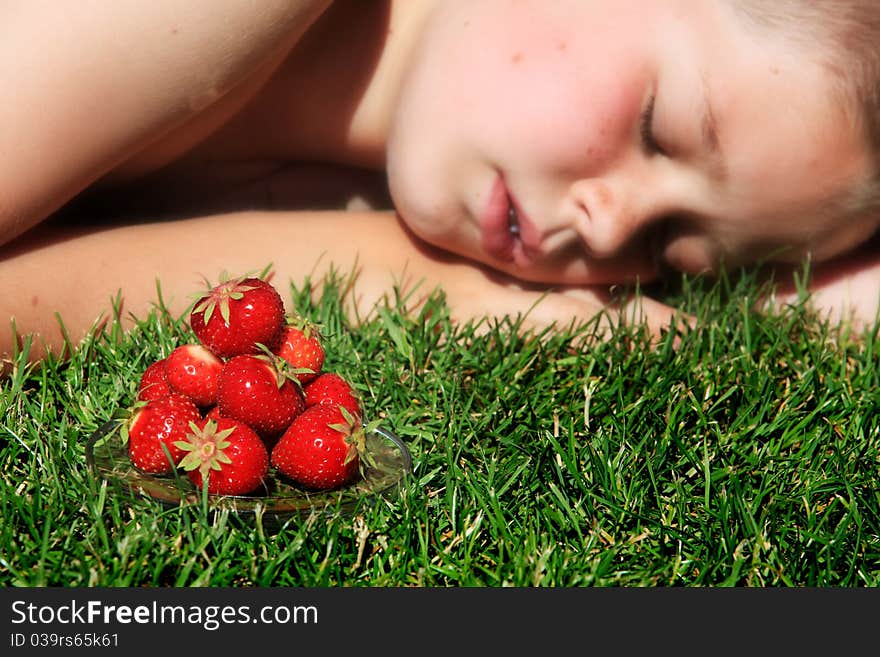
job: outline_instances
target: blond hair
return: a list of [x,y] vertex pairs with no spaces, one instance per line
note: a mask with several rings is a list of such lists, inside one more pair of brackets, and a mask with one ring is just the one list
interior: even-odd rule
[[838,99],[855,125],[864,135],[875,165],[873,178],[860,184],[838,204],[839,210],[851,215],[855,214],[880,213],[880,2],[876,0],[725,0],[734,10],[756,28],[770,31],[801,46],[802,51],[830,71],[836,84]]

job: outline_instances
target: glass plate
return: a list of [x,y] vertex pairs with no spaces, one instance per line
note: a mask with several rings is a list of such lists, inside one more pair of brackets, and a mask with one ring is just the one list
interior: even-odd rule
[[[270,470],[264,489],[247,496],[231,496],[207,495],[210,510],[228,509],[239,514],[262,514],[281,520],[296,514],[309,514],[315,512],[341,513],[351,512],[363,501],[393,493],[412,468],[411,456],[407,447],[398,437],[386,429],[377,428],[366,436],[366,448],[372,456],[374,463],[365,468],[357,480],[344,487],[330,491],[309,491],[299,487]],[[132,465],[119,432],[122,422],[115,418],[105,423],[90,436],[86,446],[87,461],[93,472],[124,493],[149,496],[169,507],[191,503],[200,505],[203,492],[194,486],[187,477],[178,473],[157,476],[141,472]]]

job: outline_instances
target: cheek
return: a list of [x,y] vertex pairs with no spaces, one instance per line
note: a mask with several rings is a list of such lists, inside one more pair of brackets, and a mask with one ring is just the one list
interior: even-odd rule
[[588,77],[565,67],[560,67],[549,75],[530,71],[510,75],[510,87],[525,90],[516,97],[506,99],[512,110],[505,116],[499,116],[494,130],[484,132],[486,150],[499,150],[501,157],[511,159],[521,165],[529,160],[553,170],[582,173],[584,168],[599,169],[611,162],[629,131],[632,119],[633,94],[618,80],[597,72]]
[[[459,155],[462,149],[508,165],[512,159],[520,168],[530,161],[539,166],[568,171],[582,168],[586,160],[598,167],[612,159],[622,139],[631,139],[649,75],[643,42],[629,40],[606,27],[580,3],[560,4],[555,12],[547,5],[523,2],[505,6],[502,14],[492,2],[479,5],[453,3],[428,30],[413,61],[399,107],[399,118],[424,134],[420,144]],[[411,153],[419,140],[411,135]],[[464,5],[467,11],[455,14]]]
[[560,36],[556,41],[533,43],[510,47],[505,58],[501,53],[483,64],[483,74],[467,80],[467,93],[471,101],[469,112],[460,117],[465,134],[483,153],[519,167],[528,167],[529,163],[553,171],[572,173],[586,173],[605,166],[619,153],[623,143],[631,139],[644,94],[646,71],[621,59],[594,56],[592,50]]

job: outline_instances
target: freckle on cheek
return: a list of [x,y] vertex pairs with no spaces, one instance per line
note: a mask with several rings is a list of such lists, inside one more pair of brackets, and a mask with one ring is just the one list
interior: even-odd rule
[[39,301],[38,296],[34,295],[31,300],[31,303],[32,307],[36,307],[38,305]]
[[522,60],[523,56],[521,52],[517,52],[512,55],[510,59],[511,63],[515,64],[519,64]]

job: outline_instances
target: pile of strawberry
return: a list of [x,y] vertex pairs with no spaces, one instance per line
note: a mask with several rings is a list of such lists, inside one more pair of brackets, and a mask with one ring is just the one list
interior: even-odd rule
[[340,374],[324,370],[325,350],[323,338],[315,326],[294,314],[288,314],[277,290],[261,277],[247,276],[220,281],[194,304],[188,320],[197,341],[174,348],[167,356],[150,364],[142,373],[136,400],[122,430],[132,464],[141,471],[150,474],[169,474],[179,467],[197,487],[206,486],[208,493],[226,495],[252,494],[263,486],[270,469],[306,489],[327,490],[343,486],[356,478],[365,455],[362,405],[350,382]]

